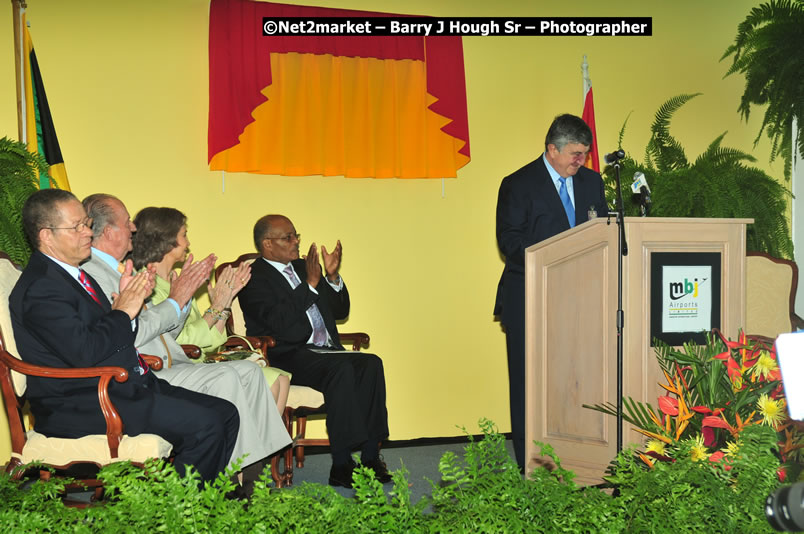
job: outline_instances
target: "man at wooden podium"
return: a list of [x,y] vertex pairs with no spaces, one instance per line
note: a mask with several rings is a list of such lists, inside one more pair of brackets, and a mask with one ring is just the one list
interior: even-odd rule
[[593,140],[591,130],[580,117],[564,114],[556,117],[547,132],[544,152],[540,157],[503,179],[499,190],[496,217],[496,233],[498,245],[505,259],[505,266],[498,287],[494,315],[499,317],[505,330],[508,359],[510,411],[513,442],[517,464],[523,469],[525,465],[525,305],[524,252],[526,248],[589,220],[590,216],[606,216],[608,212],[602,179],[599,173],[583,167]]

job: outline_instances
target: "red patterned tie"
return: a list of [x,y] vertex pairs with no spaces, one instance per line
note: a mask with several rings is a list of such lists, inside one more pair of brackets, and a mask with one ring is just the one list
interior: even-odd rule
[[[103,306],[94,288],[90,282],[87,275],[83,270],[79,270],[79,281],[84,288],[97,304]],[[139,365],[139,373],[143,375],[148,372],[149,366],[141,356],[139,352],[135,349]]]
[[84,288],[89,294],[95,302],[101,305],[101,303],[95,290],[92,286],[85,271],[81,270],[79,272],[79,281]]

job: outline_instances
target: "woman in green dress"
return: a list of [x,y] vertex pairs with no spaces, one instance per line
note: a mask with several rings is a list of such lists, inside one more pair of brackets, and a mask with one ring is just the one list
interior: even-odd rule
[[[133,221],[137,229],[132,239],[133,245],[131,256],[135,269],[154,268],[156,273],[156,285],[151,300],[154,305],[167,299],[170,288],[170,280],[176,276],[173,266],[185,260],[190,244],[187,235],[186,216],[177,209],[164,207],[148,207],[140,211]],[[199,346],[204,353],[215,353],[226,340],[225,323],[231,311],[231,306],[234,298],[250,279],[250,265],[244,262],[237,269],[227,266],[221,273],[215,285],[210,281],[208,288],[210,306],[202,315],[194,298],[189,302],[191,308],[177,340],[181,344],[191,344]],[[284,412],[289,389],[290,374],[277,368],[262,366],[263,372],[272,392],[280,413]]]

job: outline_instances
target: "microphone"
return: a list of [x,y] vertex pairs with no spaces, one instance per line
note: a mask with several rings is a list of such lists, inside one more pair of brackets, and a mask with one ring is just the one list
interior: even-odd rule
[[622,150],[618,150],[604,156],[605,164],[614,164],[619,160],[625,157],[625,152]]
[[646,216],[652,203],[651,198],[651,191],[643,172],[635,172],[631,186],[632,194],[640,196],[640,211],[642,216]]
[[651,192],[648,184],[644,174],[638,171],[634,174],[633,181],[631,185],[632,192],[635,194],[639,194],[642,193],[642,188],[644,188],[649,196]]

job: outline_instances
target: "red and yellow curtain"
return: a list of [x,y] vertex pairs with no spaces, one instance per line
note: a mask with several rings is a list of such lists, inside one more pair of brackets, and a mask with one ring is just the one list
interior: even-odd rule
[[209,166],[213,170],[297,176],[310,175],[389,178],[431,178],[454,177],[470,158],[462,45],[460,37],[279,37],[262,35],[262,17],[356,17],[389,16],[381,13],[298,6],[240,0],[212,0],[210,11],[210,51]]

